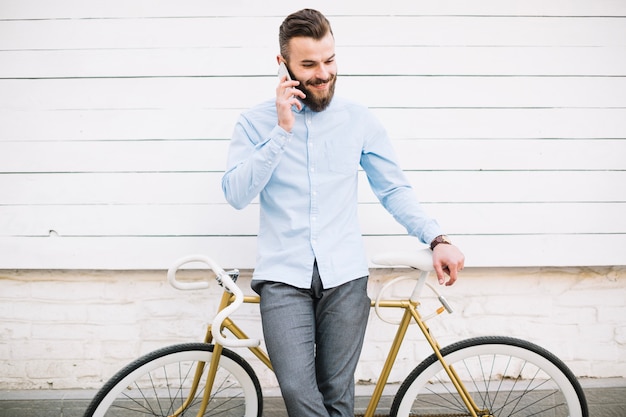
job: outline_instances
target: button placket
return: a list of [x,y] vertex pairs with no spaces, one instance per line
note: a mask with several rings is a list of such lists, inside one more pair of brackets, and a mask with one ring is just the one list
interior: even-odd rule
[[319,232],[318,223],[318,194],[317,189],[318,185],[317,168],[317,152],[318,150],[315,141],[315,136],[312,130],[312,116],[310,112],[306,112],[305,116],[305,120],[308,130],[307,138],[308,166],[310,186],[310,211],[309,216],[311,235],[311,243],[314,248],[316,246]]

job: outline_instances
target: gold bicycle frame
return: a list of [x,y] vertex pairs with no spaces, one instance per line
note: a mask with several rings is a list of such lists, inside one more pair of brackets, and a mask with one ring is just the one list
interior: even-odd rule
[[[364,414],[356,416],[373,417],[382,395],[385,386],[411,321],[415,321],[452,382],[472,417],[489,417],[488,411],[480,409],[476,404],[453,368],[446,363],[440,351],[439,343],[433,337],[417,309],[419,302],[408,300],[383,300],[378,303],[379,307],[388,308],[404,309],[404,313],[400,322],[393,341],[370,400]],[[203,416],[209,400],[223,345],[215,344],[211,361],[208,372],[202,404],[198,413],[198,417]],[[197,392],[198,386],[206,364],[201,361],[197,367],[192,388],[188,399],[172,416],[179,416]],[[225,318],[221,330],[228,329],[237,339],[248,339],[247,335],[229,318]],[[265,365],[272,370],[272,366],[268,355],[261,347],[249,347],[248,349]],[[224,290],[220,304],[219,311],[223,310],[234,301],[234,296]],[[245,296],[243,303],[258,304],[261,298],[257,296]],[[211,343],[213,339],[210,326],[209,324],[204,342]],[[446,310],[442,307],[437,309],[436,314],[440,314]]]

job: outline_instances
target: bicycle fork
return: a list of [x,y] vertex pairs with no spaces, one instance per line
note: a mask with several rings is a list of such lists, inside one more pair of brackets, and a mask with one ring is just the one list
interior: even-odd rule
[[[438,343],[431,334],[430,330],[421,317],[417,309],[417,303],[410,302],[410,303],[405,314],[409,313],[418,325],[424,336],[428,342],[461,398],[472,417],[492,417],[491,413],[488,410],[480,409],[473,399],[458,375],[452,366],[447,364],[440,350],[440,347]],[[439,315],[444,309],[440,309],[436,311]]]
[[[219,344],[214,344],[210,362],[205,383],[203,397],[196,417],[202,417],[205,413],[206,409],[211,398],[211,394],[213,385],[218,368],[223,346]],[[189,407],[196,395],[206,367],[206,362],[198,362],[191,387],[187,397],[183,404],[169,417],[179,417]],[[218,311],[221,311],[230,304],[231,296],[226,290],[223,294]],[[211,343],[212,339],[211,326],[209,326],[204,341],[206,344]]]

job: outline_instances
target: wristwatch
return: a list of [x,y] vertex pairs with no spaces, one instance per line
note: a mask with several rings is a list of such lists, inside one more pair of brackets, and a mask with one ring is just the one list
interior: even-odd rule
[[431,250],[434,250],[435,247],[440,244],[452,244],[452,243],[446,235],[440,235],[431,241],[430,246]]

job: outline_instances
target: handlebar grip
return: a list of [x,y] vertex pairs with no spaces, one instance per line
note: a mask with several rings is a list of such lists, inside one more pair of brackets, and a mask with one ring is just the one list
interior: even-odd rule
[[205,289],[209,287],[209,283],[205,281],[199,282],[181,282],[176,279],[176,273],[183,265],[194,262],[199,262],[207,264],[218,276],[225,272],[211,258],[201,255],[191,255],[177,260],[173,266],[169,268],[167,274],[168,282],[175,288],[181,290],[192,290]]

